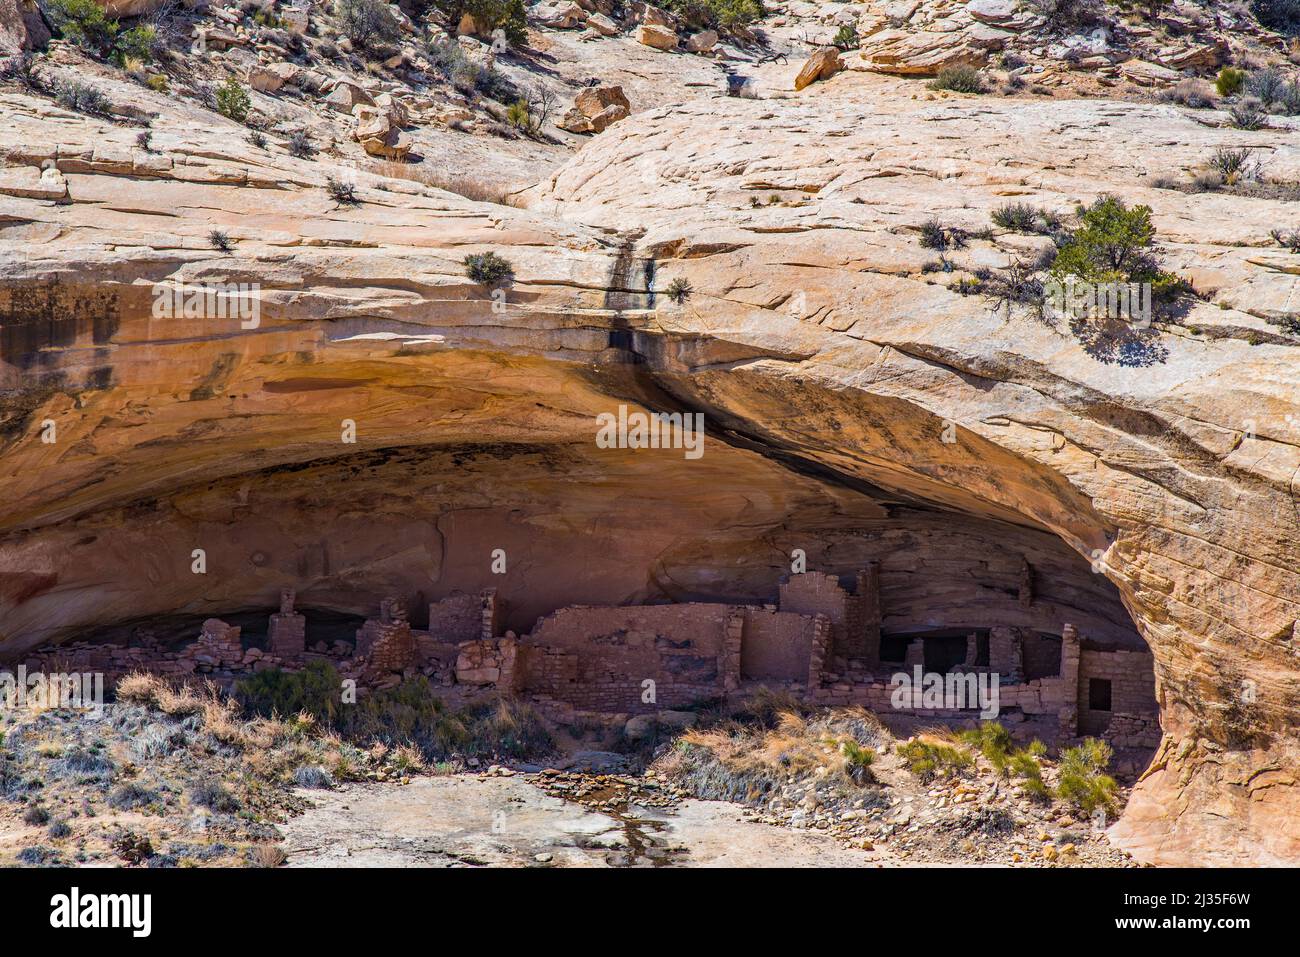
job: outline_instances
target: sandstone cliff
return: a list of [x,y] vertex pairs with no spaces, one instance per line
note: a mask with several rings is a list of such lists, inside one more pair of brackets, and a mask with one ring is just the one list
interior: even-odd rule
[[[849,569],[874,547],[863,533],[887,519],[931,561],[949,544],[994,563],[1031,552],[1072,582],[1069,603],[1104,629],[1113,592],[1154,652],[1165,741],[1113,834],[1139,857],[1161,863],[1276,863],[1300,860],[1300,694],[1297,339],[1269,320],[1290,314],[1300,268],[1269,232],[1285,222],[1279,200],[1152,188],[1152,177],[1194,174],[1218,145],[1250,145],[1279,180],[1300,179],[1293,120],[1248,133],[1175,107],[1092,101],[919,100],[907,81],[850,71],[795,94],[760,101],[707,94],[620,121],[525,195],[528,209],[481,203],[407,181],[353,172],[361,205],[338,205],[323,188],[336,166],[250,148],[238,126],[184,105],[156,119],[149,152],[136,145],[136,128],[88,119],[17,91],[0,93],[6,132],[0,181],[0,483],[0,647],[6,654],[135,619],[269,607],[287,579],[315,606],[365,613],[379,594],[481,588],[494,547],[507,550],[520,621],[567,602],[762,595],[799,547],[820,567]],[[1208,296],[1182,317],[1120,342],[1090,340],[955,290],[916,235],[933,215],[977,234],[997,203],[1020,196],[1064,214],[1105,190],[1153,206],[1167,264]],[[596,448],[594,417],[620,405],[704,412],[710,436],[701,460]],[[160,281],[258,283],[259,322],[154,317],[154,288]],[[1033,254],[1037,239],[994,232],[952,256],[958,274]],[[502,297],[466,278],[462,257],[489,250],[508,257],[516,276]],[[937,577],[913,588],[913,602],[942,601]],[[679,303],[663,293],[678,278],[694,290]],[[206,551],[207,575],[192,574],[193,549]],[[230,237],[231,252],[213,249],[213,229]]]

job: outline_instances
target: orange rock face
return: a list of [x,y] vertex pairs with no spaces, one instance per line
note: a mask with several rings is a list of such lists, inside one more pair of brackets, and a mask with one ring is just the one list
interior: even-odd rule
[[[566,603],[758,599],[770,594],[798,548],[814,569],[843,574],[878,561],[886,628],[929,620],[1077,626],[1086,634],[1138,632],[1154,654],[1164,743],[1113,834],[1145,860],[1187,863],[1274,863],[1300,860],[1297,783],[1300,415],[1294,340],[1268,322],[1295,290],[1288,251],[1262,246],[1277,213],[1263,200],[1162,193],[1142,185],[1157,164],[1192,166],[1222,136],[1168,109],[1096,102],[933,104],[877,97],[869,126],[850,111],[854,91],[840,79],[772,114],[771,104],[732,98],[643,111],[618,123],[530,194],[528,210],[475,202],[414,183],[355,174],[359,206],[338,206],[323,188],[332,166],[259,153],[221,131],[155,134],[153,154],[133,148],[133,130],[66,120],[52,143],[36,110],[15,110],[10,166],[54,165],[67,183],[66,202],[0,188],[0,489],[0,649],[5,655],[137,619],[275,608],[281,588],[296,587],[299,606],[367,614],[381,595],[500,589],[519,628]],[[1152,205],[1171,269],[1212,278],[1217,300],[1115,351],[949,288],[915,235],[932,215],[975,233],[1009,194],[1065,212],[1105,186]],[[599,446],[598,417],[620,408],[705,415],[705,453]],[[1033,236],[973,240],[960,255],[973,268],[1033,253]],[[509,259],[515,280],[493,287],[469,279],[462,259],[480,251]],[[1016,593],[1028,560],[1038,598],[1026,609]],[[1294,147],[1279,144],[1274,163],[1300,165]],[[494,666],[467,654],[467,673]]]

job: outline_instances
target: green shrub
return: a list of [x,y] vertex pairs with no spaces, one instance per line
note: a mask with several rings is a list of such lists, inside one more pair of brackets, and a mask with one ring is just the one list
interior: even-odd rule
[[671,301],[680,305],[690,298],[693,293],[693,288],[691,284],[688,280],[679,277],[673,280],[666,289],[665,293]]
[[371,51],[397,41],[400,36],[400,30],[386,3],[381,0],[335,0],[334,13],[339,22],[339,29],[354,45],[358,50]]
[[527,24],[524,0],[434,0],[434,5],[443,16],[447,24],[454,28],[465,14],[472,16],[481,31],[489,35],[499,28],[503,30],[507,41],[514,47],[525,46],[527,38]]
[[477,283],[487,286],[495,285],[513,276],[513,266],[509,261],[494,252],[467,255],[463,261],[467,277]]
[[110,55],[119,30],[118,22],[107,17],[104,7],[94,0],[50,0],[45,6],[46,13],[59,34],[92,55],[102,58]]
[[532,117],[526,101],[521,99],[511,103],[507,110],[507,119],[510,124],[520,130],[528,131],[532,129]]
[[1101,196],[1090,207],[1079,207],[1080,226],[1065,235],[1050,271],[1052,277],[1061,283],[1071,278],[1095,285],[1137,283],[1151,283],[1153,300],[1167,301],[1185,291],[1185,285],[1178,277],[1161,269],[1153,249],[1155,229],[1151,222],[1151,208],[1143,205],[1130,208],[1116,196]]
[[857,49],[860,45],[860,38],[856,26],[852,24],[840,25],[832,40],[832,44],[842,51]]
[[897,753],[905,762],[909,770],[920,777],[922,781],[927,782],[940,775],[955,773],[972,765],[973,761],[969,753],[960,748],[937,742],[917,739],[897,747]]
[[1005,773],[1009,759],[1009,754],[1013,741],[1010,733],[999,722],[987,721],[982,723],[978,729],[964,731],[959,734],[959,740],[978,751],[988,760],[996,772]]
[[670,0],[663,6],[680,17],[687,27],[694,29],[717,29],[728,31],[754,23],[765,15],[761,0]]
[[331,725],[338,714],[341,700],[341,680],[334,666],[328,662],[316,660],[307,663],[301,671],[291,673],[276,669],[261,671],[237,682],[231,693],[247,711],[266,717],[276,716],[290,717],[304,711],[310,713],[323,725]]
[[1115,809],[1118,786],[1115,780],[1104,773],[1108,769],[1113,753],[1109,745],[1099,739],[1087,738],[1079,746],[1062,751],[1056,794],[1058,798],[1089,814],[1098,809],[1109,812]]
[[1245,71],[1230,67],[1223,67],[1217,76],[1215,83],[1216,90],[1220,96],[1231,96],[1241,92],[1245,85],[1246,79]]
[[994,210],[991,216],[993,223],[999,227],[1019,232],[1032,232],[1036,231],[1039,213],[1031,204],[1020,202],[1012,202],[1003,205]]
[[974,67],[962,65],[941,67],[935,79],[928,84],[928,88],[932,90],[944,90],[956,92],[978,94],[985,92],[984,82],[981,73]]
[[217,90],[215,94],[216,109],[221,115],[241,123],[245,121],[251,108],[251,100],[248,92],[232,74],[224,82]]
[[1106,20],[1106,10],[1102,0],[1027,0],[1029,8],[1046,19],[1048,28],[1063,32],[1074,32],[1100,24]]
[[121,66],[131,59],[147,64],[153,60],[153,52],[157,39],[157,33],[154,27],[147,25],[139,25],[121,33],[118,37],[111,55],[113,62]]

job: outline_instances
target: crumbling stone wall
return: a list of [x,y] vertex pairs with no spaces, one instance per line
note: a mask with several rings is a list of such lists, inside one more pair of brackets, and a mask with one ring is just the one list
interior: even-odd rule
[[[1153,719],[1157,712],[1153,656],[1146,653],[1093,645],[1085,640],[1081,643],[1078,678],[1079,734],[1107,734],[1115,715],[1145,715]],[[1090,682],[1093,678],[1110,682],[1111,707],[1109,711],[1094,711],[1090,706]],[[1151,729],[1145,727],[1133,728],[1133,722],[1122,720],[1119,726],[1125,734],[1141,734]]]
[[274,655],[288,659],[295,658],[302,655],[306,647],[306,618],[294,611],[295,593],[293,589],[283,589],[281,595],[280,612],[271,615],[268,632],[268,650]]
[[744,615],[741,648],[741,676],[743,680],[762,680],[805,681],[809,671],[817,619],[810,616],[779,611],[770,607],[748,609]]
[[636,712],[683,706],[722,694],[729,652],[729,636],[735,638],[731,605],[690,603],[673,605],[610,607],[571,606],[539,620],[532,633],[523,640],[527,650],[520,658],[517,683],[528,692],[559,700],[587,710],[626,711]]
[[[486,638],[490,639],[496,635],[496,597],[494,589],[478,593],[459,593],[429,605],[428,635],[437,640],[458,643]],[[485,629],[485,611],[487,616]]]

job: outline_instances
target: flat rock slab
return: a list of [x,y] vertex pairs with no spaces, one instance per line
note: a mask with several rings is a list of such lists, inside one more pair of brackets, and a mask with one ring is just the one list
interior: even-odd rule
[[737,805],[688,800],[669,813],[632,808],[627,821],[549,796],[524,779],[465,775],[418,778],[409,785],[377,784],[351,785],[336,791],[300,791],[317,806],[282,826],[289,867],[418,867],[499,866],[604,867],[615,866],[870,866],[883,862],[878,855],[848,848],[823,833],[768,826],[746,821]]

